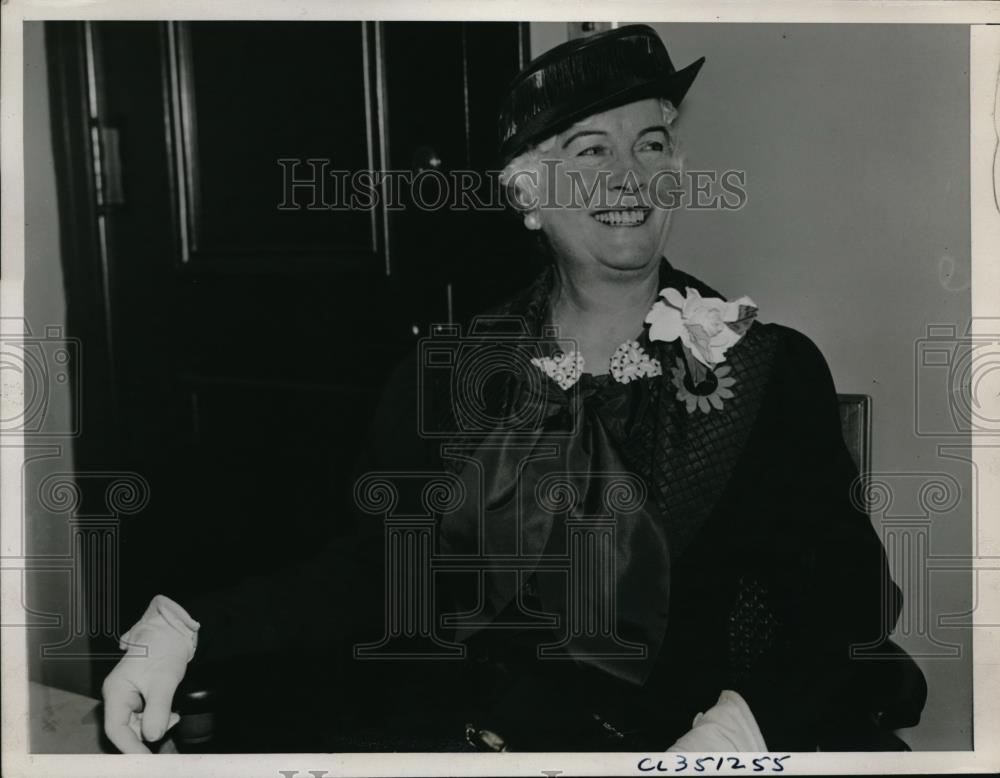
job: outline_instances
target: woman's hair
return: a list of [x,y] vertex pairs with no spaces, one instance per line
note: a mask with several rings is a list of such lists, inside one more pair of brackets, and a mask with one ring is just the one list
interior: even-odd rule
[[[513,214],[517,216],[530,208],[530,204],[538,200],[538,183],[543,174],[542,162],[546,152],[552,148],[555,142],[555,136],[550,136],[511,160],[500,173],[500,183],[506,195],[506,200]],[[679,114],[674,105],[665,98],[658,98],[663,115],[664,125],[667,129],[668,151],[680,164],[679,145],[673,124]]]

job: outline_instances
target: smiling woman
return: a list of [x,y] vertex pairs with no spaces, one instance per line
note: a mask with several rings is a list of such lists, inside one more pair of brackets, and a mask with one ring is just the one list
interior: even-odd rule
[[[401,729],[434,731],[415,751],[464,730],[468,746],[497,750],[735,751],[906,748],[879,728],[888,662],[858,662],[850,650],[883,648],[901,607],[881,543],[851,490],[859,472],[843,442],[834,387],[825,359],[806,336],[761,320],[750,297],[730,301],[662,256],[672,216],[657,190],[680,165],[672,122],[703,60],[677,72],[655,30],[634,24],[560,46],[530,63],[512,83],[500,116],[501,163],[525,226],[543,238],[550,262],[528,288],[475,322],[468,335],[443,327],[394,372],[359,464],[357,543],[334,545],[309,566],[180,605],[159,597],[132,633],[152,636],[164,661],[159,676],[128,655],[105,682],[108,731],[133,748],[141,695],[146,698],[142,736],[163,732],[171,694],[188,660],[201,663],[282,643],[327,645],[338,636],[361,637],[352,654],[359,676],[367,659],[413,659],[407,684],[380,677],[378,696],[388,710],[411,710]],[[359,590],[384,592],[385,608],[360,608],[351,596]],[[392,742],[388,714],[384,712],[382,742]],[[428,658],[467,660],[435,666]],[[371,630],[372,613],[386,620]],[[318,607],[338,608],[316,619]]]
[[561,131],[542,140],[507,163],[500,180],[508,187],[510,200],[522,214],[525,227],[539,233],[544,254],[565,269],[555,304],[561,308],[569,331],[589,342],[583,352],[592,365],[606,364],[615,349],[640,326],[635,320],[638,310],[632,305],[621,306],[621,313],[632,309],[632,316],[611,322],[587,315],[586,321],[574,320],[580,290],[567,287],[568,275],[581,275],[619,289],[627,282],[634,294],[645,294],[646,309],[655,298],[657,265],[651,259],[663,256],[673,209],[663,207],[678,179],[664,176],[681,170],[677,139],[671,125],[679,113],[670,100],[661,96],[638,100],[581,118]]
[[[678,112],[666,98],[650,98],[582,119],[558,135],[550,137],[507,164],[500,179],[508,186],[510,199],[523,214],[525,226],[533,230],[543,229],[549,246],[572,256],[595,239],[606,245],[605,260],[623,268],[652,253],[663,253],[672,210],[657,206],[671,201],[682,169],[676,137],[671,125]],[[595,229],[592,220],[610,230]],[[620,230],[643,227],[632,234]]]

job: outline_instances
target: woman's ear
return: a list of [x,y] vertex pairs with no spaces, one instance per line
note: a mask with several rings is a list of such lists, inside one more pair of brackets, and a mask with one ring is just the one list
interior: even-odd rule
[[526,228],[533,231],[539,230],[542,225],[541,213],[542,195],[544,187],[540,157],[541,153],[550,149],[555,144],[555,136],[545,140],[532,149],[511,160],[501,174],[501,180],[506,185],[508,202],[515,210],[521,214]]
[[508,182],[508,196],[513,206],[518,210],[524,212],[534,210],[539,206],[538,197],[538,186],[535,171],[524,170],[517,172]]
[[529,175],[516,176],[508,183],[507,194],[510,205],[522,216],[525,227],[530,230],[538,230],[541,226],[541,219],[537,192],[537,188],[531,180]]

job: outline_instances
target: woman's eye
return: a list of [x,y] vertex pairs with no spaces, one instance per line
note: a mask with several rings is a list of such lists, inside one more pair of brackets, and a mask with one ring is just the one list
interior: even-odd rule
[[661,152],[665,150],[665,144],[661,141],[648,141],[640,146],[640,151],[650,151]]
[[604,151],[604,147],[599,145],[595,145],[586,148],[580,151],[576,156],[594,156],[599,154]]

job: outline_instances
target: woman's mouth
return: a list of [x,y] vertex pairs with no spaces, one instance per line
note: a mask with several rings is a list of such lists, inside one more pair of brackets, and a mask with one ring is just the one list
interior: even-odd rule
[[599,222],[607,226],[618,227],[634,227],[641,226],[647,219],[649,212],[649,208],[637,208],[635,209],[620,209],[600,211],[592,214],[593,218]]

